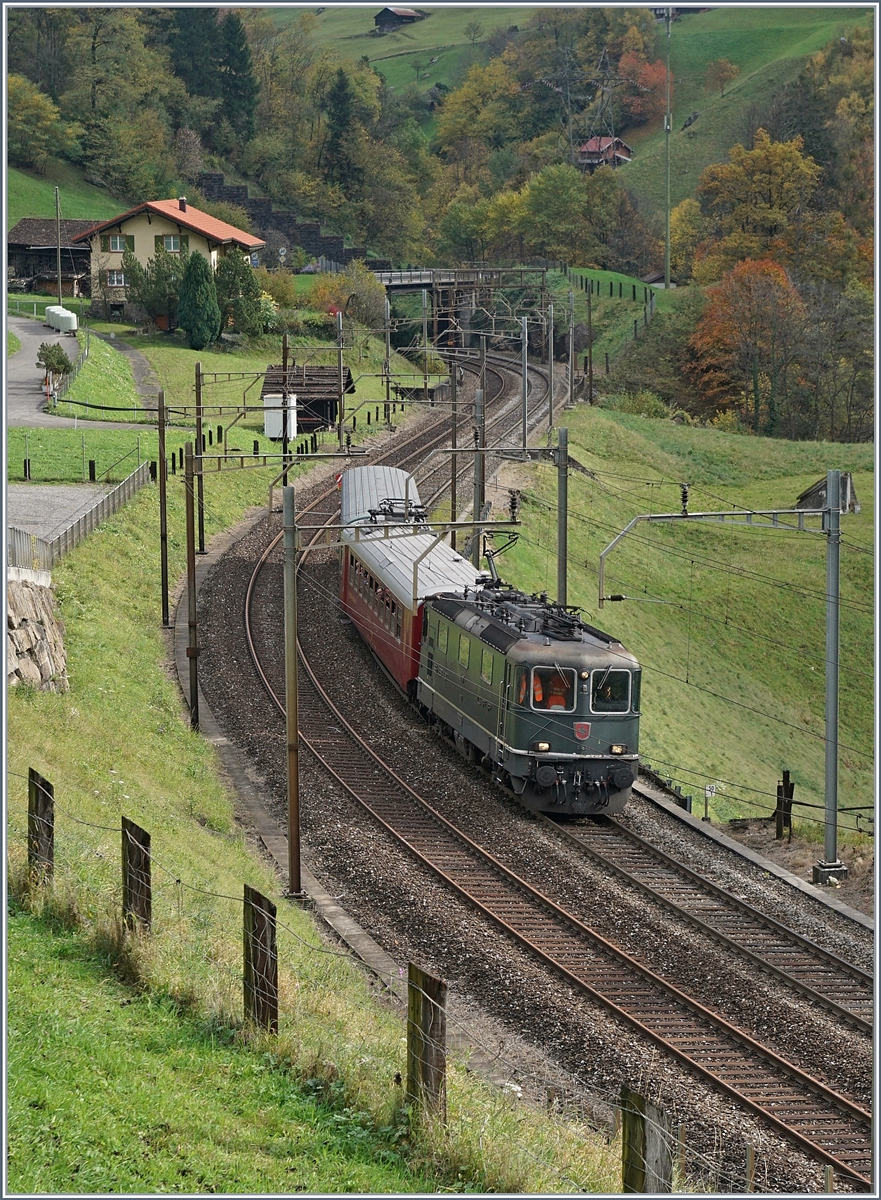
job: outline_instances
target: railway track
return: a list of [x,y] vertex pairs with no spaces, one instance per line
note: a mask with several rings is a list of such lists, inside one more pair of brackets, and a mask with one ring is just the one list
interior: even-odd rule
[[542,818],[597,863],[661,903],[714,940],[750,961],[847,1023],[871,1035],[873,1028],[873,975],[830,952],[727,892],[610,818],[587,818],[562,824],[550,818]]
[[[316,672],[301,651],[299,730],[303,742],[351,797],[408,850],[473,907],[582,992],[758,1116],[861,1191],[871,1185],[871,1116],[867,1111],[777,1055],[618,949],[470,840],[417,795],[354,732],[323,691]],[[719,912],[711,921],[706,893],[685,903],[685,916],[720,937],[731,937],[742,951],[758,957],[768,971],[791,980],[781,961],[802,973],[802,991],[814,992],[810,966],[781,950],[774,964],[767,940],[760,950],[737,925],[740,918]],[[412,440],[408,450],[395,452],[394,460],[405,467],[433,441],[443,443],[447,421],[438,422]],[[667,899],[686,888],[671,866],[672,879],[640,882],[659,896],[666,889]],[[852,1024],[866,1023],[860,996],[844,996],[841,1008]],[[332,522],[337,493],[331,488],[309,508]],[[259,663],[260,654],[249,631],[252,653],[269,695],[283,714],[283,704]],[[258,568],[249,587],[248,611]],[[758,914],[766,929],[775,924]],[[614,870],[628,870],[620,860]]]
[[[326,694],[301,648],[299,729],[302,740],[342,788],[389,833],[475,909],[597,1003],[764,1120],[859,1189],[868,1187],[871,1167],[871,1117],[868,1112],[778,1056],[628,956],[462,834],[382,762],[379,756],[360,738]],[[280,712],[284,709],[272,682],[258,666]]]

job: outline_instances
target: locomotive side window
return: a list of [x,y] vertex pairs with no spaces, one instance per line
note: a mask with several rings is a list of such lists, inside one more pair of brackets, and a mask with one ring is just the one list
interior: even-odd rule
[[481,679],[488,684],[492,684],[493,672],[493,654],[487,649],[483,647],[481,657]]
[[559,710],[569,712],[574,711],[576,696],[576,673],[574,669],[555,667],[537,667],[532,669],[532,708],[542,710]]
[[470,640],[466,634],[459,634],[458,663],[464,668],[468,668],[470,659]]
[[443,622],[439,622],[438,627],[437,639],[438,649],[440,653],[446,654],[448,647],[448,626]]
[[593,712],[628,712],[630,708],[630,690],[631,676],[629,671],[608,669],[592,672],[591,707]]

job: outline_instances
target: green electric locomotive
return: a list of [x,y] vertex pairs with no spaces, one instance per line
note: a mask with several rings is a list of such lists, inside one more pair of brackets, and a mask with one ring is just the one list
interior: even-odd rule
[[616,639],[581,620],[573,611],[550,603],[545,595],[527,596],[496,580],[473,589],[425,598],[416,698],[425,713],[451,738],[465,757],[490,769],[496,779],[532,809],[562,814],[616,813],[624,809],[637,775],[640,677],[638,661]]

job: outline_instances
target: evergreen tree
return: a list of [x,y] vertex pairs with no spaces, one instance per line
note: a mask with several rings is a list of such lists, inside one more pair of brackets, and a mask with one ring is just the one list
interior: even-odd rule
[[214,8],[199,8],[181,7],[175,9],[172,16],[170,44],[173,69],[191,95],[219,98],[221,94],[219,70],[222,56],[221,26],[218,22],[218,10]]
[[186,330],[190,349],[200,350],[217,339],[221,329],[221,316],[214,278],[208,261],[197,251],[190,255],[181,280],[177,314],[178,324]]
[[358,181],[361,173],[352,160],[351,143],[355,130],[355,96],[351,81],[343,68],[339,68],[328,94],[326,104],[328,136],[324,151],[324,161],[326,178],[344,188]]
[[259,84],[254,73],[251,53],[243,23],[235,12],[229,11],[220,24],[220,38],[221,46],[219,82],[224,115],[234,131],[244,141],[251,141],[255,131],[255,112],[259,91]]

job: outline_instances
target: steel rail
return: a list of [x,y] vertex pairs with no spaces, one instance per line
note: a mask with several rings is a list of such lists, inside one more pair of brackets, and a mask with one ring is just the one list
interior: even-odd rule
[[[873,975],[834,954],[707,879],[610,818],[569,826],[560,825],[552,816],[538,815],[562,838],[572,843],[606,870],[620,877],[714,940],[746,959],[860,1031],[872,1034],[873,1022],[863,1014],[873,1010]],[[828,996],[809,981],[821,974],[823,986],[834,993]],[[780,966],[774,959],[790,959],[787,966]],[[713,907],[706,906],[707,897],[713,900]],[[736,923],[731,932],[732,917]]]

